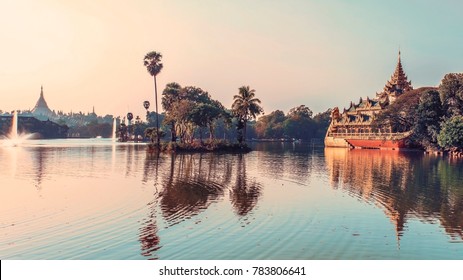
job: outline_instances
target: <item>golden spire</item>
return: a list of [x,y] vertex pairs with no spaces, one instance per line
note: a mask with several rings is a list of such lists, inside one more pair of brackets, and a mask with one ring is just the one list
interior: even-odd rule
[[401,52],[399,47],[398,57],[398,61],[395,70],[390,79],[386,84],[383,91],[385,94],[389,95],[393,94],[393,95],[397,96],[405,92],[413,89],[412,84],[411,86],[411,81],[408,80],[408,78],[403,69],[401,61]]

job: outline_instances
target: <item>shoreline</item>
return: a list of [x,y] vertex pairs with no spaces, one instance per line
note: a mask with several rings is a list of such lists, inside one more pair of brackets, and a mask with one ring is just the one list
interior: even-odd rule
[[183,143],[174,143],[170,142],[166,143],[160,143],[160,148],[156,149],[156,143],[147,143],[147,151],[152,153],[159,152],[185,153],[247,153],[253,151],[246,143],[242,144],[236,143],[218,142],[208,143],[207,142],[201,143],[191,143],[187,144]]

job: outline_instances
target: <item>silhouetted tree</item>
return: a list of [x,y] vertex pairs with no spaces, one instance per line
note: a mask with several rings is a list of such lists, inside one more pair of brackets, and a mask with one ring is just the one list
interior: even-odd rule
[[[255,98],[255,90],[250,88],[249,86],[243,86],[239,88],[239,94],[234,96],[234,101],[232,105],[232,111],[234,115],[238,119],[238,123],[237,127],[240,132],[238,138],[239,144],[246,140],[246,132],[247,122],[252,119],[255,119],[257,115],[263,113],[263,109],[260,105],[261,101],[257,98]],[[244,129],[244,134],[240,131]]]
[[156,125],[156,129],[159,131],[156,133],[157,137],[157,147],[159,148],[160,141],[158,113],[158,106],[157,89],[156,76],[159,74],[163,67],[163,64],[161,63],[162,55],[157,52],[153,51],[148,53],[147,53],[144,58],[144,65],[151,76],[153,76],[154,81],[155,93],[155,99]]

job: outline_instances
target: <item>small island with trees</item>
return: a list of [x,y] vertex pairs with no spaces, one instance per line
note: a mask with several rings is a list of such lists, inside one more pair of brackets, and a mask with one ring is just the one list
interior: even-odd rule
[[[175,82],[167,84],[162,94],[161,104],[164,111],[164,115],[159,115],[158,108],[157,83],[156,78],[163,68],[161,53],[152,51],[144,56],[144,65],[154,81],[155,103],[155,127],[147,127],[144,131],[144,136],[150,140],[148,147],[150,151],[203,152],[212,151],[245,152],[251,151],[246,142],[246,133],[248,121],[255,120],[258,115],[264,112],[260,105],[261,101],[255,96],[255,90],[247,86],[240,87],[237,95],[233,97],[234,102],[230,110],[225,108],[220,101],[213,99],[209,93],[198,87],[192,86],[183,87]],[[223,127],[230,128],[235,125],[237,143],[231,143],[225,140],[215,139],[215,129],[219,121]],[[166,132],[160,127],[160,120],[162,116],[162,125],[170,131],[170,141],[161,144],[160,139],[166,136]],[[127,128],[123,126],[120,130],[120,135],[126,135]],[[204,139],[204,131],[208,132],[208,139]],[[144,106],[148,110],[149,102],[145,101]],[[151,116],[147,110],[147,121]],[[195,138],[198,133],[199,139]]]

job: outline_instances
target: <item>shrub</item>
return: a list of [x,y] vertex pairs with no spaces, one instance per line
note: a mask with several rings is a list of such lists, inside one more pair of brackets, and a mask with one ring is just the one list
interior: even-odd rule
[[438,142],[439,146],[447,150],[453,150],[451,151],[460,150],[463,148],[463,116],[455,116],[443,122],[442,128],[438,136]]

